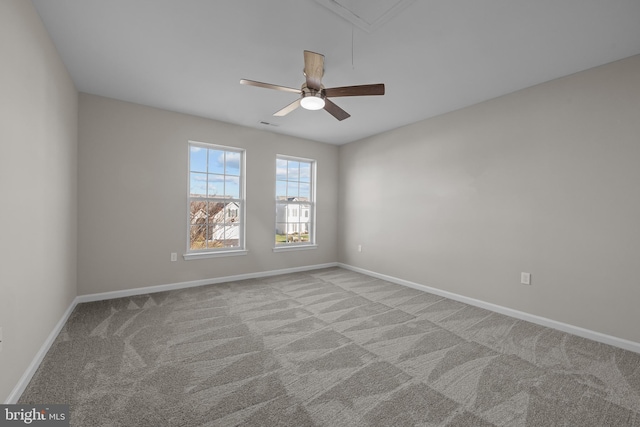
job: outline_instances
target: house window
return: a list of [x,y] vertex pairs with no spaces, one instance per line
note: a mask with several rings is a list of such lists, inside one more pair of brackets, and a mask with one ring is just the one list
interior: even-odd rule
[[188,250],[185,259],[245,252],[244,233],[244,150],[228,147],[196,142],[189,142]]
[[314,160],[278,155],[276,159],[276,214],[275,241],[276,249],[281,248],[310,247],[315,246],[315,170],[316,164]]

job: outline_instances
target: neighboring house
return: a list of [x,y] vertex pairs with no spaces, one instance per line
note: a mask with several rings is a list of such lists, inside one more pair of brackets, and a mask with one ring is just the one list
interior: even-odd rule
[[[235,202],[226,203],[224,208],[222,208],[223,203],[208,204],[211,210],[208,215],[206,208],[206,202],[200,202],[199,204],[191,206],[198,208],[191,215],[191,225],[197,225],[200,227],[192,228],[192,232],[197,234],[192,236],[192,241],[205,241],[205,235],[208,242],[207,247],[224,247],[237,246],[240,238],[240,228],[237,222],[239,218],[240,205]],[[207,232],[207,224],[208,226],[208,235]]]
[[240,236],[240,228],[237,223],[239,216],[239,204],[235,202],[225,204],[225,209],[219,210],[214,216],[212,221],[210,221],[210,226],[213,225],[210,234],[210,240],[224,242],[223,246],[237,246]]
[[300,235],[309,233],[311,217],[311,206],[303,203],[307,200],[300,198],[293,197],[285,199],[288,203],[277,203],[276,216],[276,234],[287,234],[287,240],[298,240]]

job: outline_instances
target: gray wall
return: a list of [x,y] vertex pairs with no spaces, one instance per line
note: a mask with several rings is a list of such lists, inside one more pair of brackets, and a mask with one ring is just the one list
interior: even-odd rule
[[[78,286],[80,295],[244,274],[337,262],[337,235],[338,147],[306,140],[295,138],[81,93],[79,120],[79,163]],[[187,145],[189,140],[246,148],[247,256],[241,256],[185,261],[182,256],[186,249],[187,193]],[[275,154],[282,154],[317,159],[317,249],[282,253],[273,253],[275,220]],[[179,253],[178,262],[170,262],[170,252]]]
[[[531,88],[341,147],[339,208],[340,262],[626,339],[640,342],[640,280],[637,269],[640,253],[640,55]],[[520,272],[532,272],[532,286],[519,285]]]
[[3,350],[0,354],[0,401],[4,402],[76,295],[77,93],[69,76],[30,1],[18,0],[1,0],[0,5],[0,117],[0,193],[3,199],[0,214],[0,324],[3,329]]

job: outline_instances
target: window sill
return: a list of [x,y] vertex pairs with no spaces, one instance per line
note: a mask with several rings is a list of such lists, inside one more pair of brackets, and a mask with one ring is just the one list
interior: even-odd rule
[[242,256],[247,254],[249,252],[246,250],[229,250],[231,251],[210,252],[188,253],[183,255],[184,260],[192,260],[213,258],[235,256]]
[[273,252],[284,252],[300,250],[306,250],[317,249],[318,246],[315,244],[309,244],[307,245],[294,245],[278,246],[273,248]]

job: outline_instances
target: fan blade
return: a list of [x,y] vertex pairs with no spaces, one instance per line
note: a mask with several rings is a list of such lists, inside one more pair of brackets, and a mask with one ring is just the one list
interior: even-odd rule
[[330,97],[360,96],[377,95],[384,95],[385,91],[385,87],[384,84],[372,84],[368,85],[350,86],[330,88],[324,90],[325,96]]
[[300,106],[301,97],[293,102],[282,109],[273,114],[275,116],[280,116],[278,117],[284,116],[288,114]]
[[304,69],[304,73],[306,80],[307,87],[316,90],[321,90],[321,81],[324,71],[324,56],[317,53],[304,50],[304,61],[305,65]]
[[328,99],[325,99],[325,104],[324,109],[332,115],[338,120],[341,121],[345,119],[350,117],[350,114],[345,111],[334,103]]
[[265,83],[250,80],[242,79],[240,81],[241,84],[270,89],[272,89],[300,94],[302,90],[293,88]]

